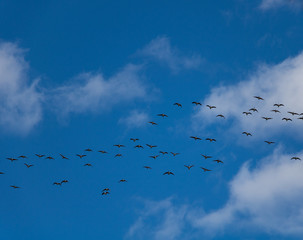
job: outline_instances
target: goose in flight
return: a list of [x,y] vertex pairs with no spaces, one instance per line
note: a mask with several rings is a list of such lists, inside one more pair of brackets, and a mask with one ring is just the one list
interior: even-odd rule
[[267,122],[267,120],[271,120],[273,118],[269,117],[262,117],[263,120],[264,118]]
[[161,113],[162,114],[157,114],[157,116],[160,116],[164,118],[165,117],[169,117],[165,114]]
[[212,138],[206,138],[206,140],[212,142],[216,142],[216,139]]
[[298,157],[292,157],[291,160],[302,160]]
[[99,150],[98,152],[103,153],[103,154],[107,153],[109,153],[103,150]]
[[284,104],[278,104],[276,103],[272,106],[276,106],[279,107],[284,106]]
[[62,179],[61,184],[64,183],[68,183],[68,180],[63,180]]
[[143,148],[141,149],[145,148],[141,145],[137,145],[133,148]]
[[218,163],[223,163],[223,161],[218,159],[216,160],[212,160]]
[[158,125],[158,124],[152,121],[148,122],[152,125]]
[[61,182],[54,182],[53,185],[61,186]]
[[190,138],[193,138],[195,140],[201,140],[201,138],[194,136],[190,136]]
[[119,153],[114,156],[116,157],[122,157],[122,154]]
[[202,155],[205,159],[212,158],[212,156],[209,156],[201,154],[201,157]]
[[177,106],[179,107],[183,107],[182,106],[181,104],[176,102],[177,103],[172,104]]
[[177,153],[171,152],[171,153],[175,158],[175,156],[180,154],[181,153]]
[[103,195],[107,195],[111,193],[107,191],[100,193]]
[[290,111],[287,112],[293,116],[298,115],[300,115],[298,113]]
[[119,180],[119,183],[123,182],[127,182],[128,181],[124,179],[120,179],[122,180]]
[[159,157],[159,155],[156,155],[152,156],[148,156],[154,159],[157,159],[155,158]]
[[75,155],[77,156],[81,159],[87,155],[83,155],[77,154]]
[[17,160],[19,159],[11,158],[6,158],[12,162]]
[[14,185],[9,186],[15,189],[17,189],[21,187]]
[[153,169],[149,166],[143,166],[143,168],[148,169],[148,170]]
[[124,145],[120,144],[114,144],[116,145],[112,145],[117,147],[119,148],[124,147],[126,147]]
[[287,123],[287,121],[292,121],[292,119],[290,118],[282,118],[283,121],[284,119]]
[[45,156],[45,155],[38,154],[34,154],[38,157],[41,158]]
[[191,103],[197,105],[195,106],[200,105],[200,106],[203,105],[199,102],[194,101]]
[[247,136],[252,136],[252,134],[248,132],[245,131],[241,133],[244,134]]
[[202,167],[200,168],[204,170],[204,172],[210,171],[212,170]]
[[255,108],[250,108],[249,111],[257,112],[259,111]]
[[253,97],[259,100],[265,100],[261,97],[259,96],[255,96]]
[[35,165],[24,163],[27,168],[29,168]]
[[243,115],[244,113],[247,117],[247,115],[252,115],[252,113],[250,112],[242,112]]
[[298,119],[303,120],[303,117],[299,117]]
[[206,107],[208,107],[210,109],[216,108],[216,106],[206,105]]
[[274,144],[276,142],[270,141],[263,141],[265,142],[270,145],[270,144]]
[[158,146],[156,145],[154,145],[146,144],[148,147],[152,149],[153,148]]
[[270,111],[277,113],[281,113],[279,110],[275,109],[274,109]]
[[195,166],[193,165],[183,165],[189,170],[193,167]]
[[92,164],[88,163],[87,163],[82,166],[90,166],[91,168]]
[[159,151],[160,153],[164,155],[169,153],[165,151]]
[[89,148],[88,148],[83,151],[92,152],[93,150]]
[[48,160],[52,159],[53,161],[54,158],[50,156],[47,156],[46,159],[50,159]]
[[63,158],[61,159],[68,159],[68,158],[61,154],[59,155]]
[[109,188],[105,188],[101,191],[103,192],[110,191],[110,189]]
[[174,173],[170,171],[166,171],[168,172],[163,173],[163,175],[174,175]]
[[22,155],[17,158],[24,158],[22,159],[28,158],[26,156]]
[[135,142],[139,140],[138,138],[130,138],[131,141]]
[[218,117],[225,118],[225,116],[221,114],[219,114],[215,117]]

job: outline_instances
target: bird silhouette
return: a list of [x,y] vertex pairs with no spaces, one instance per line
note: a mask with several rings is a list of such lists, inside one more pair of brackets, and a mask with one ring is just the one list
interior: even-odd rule
[[199,102],[194,101],[191,103],[197,105],[195,106],[200,105],[200,106],[203,105]]
[[68,180],[63,180],[62,179],[61,184],[64,183],[68,183]]
[[109,188],[105,188],[101,191],[103,192],[110,191],[110,189]]
[[255,108],[250,108],[249,111],[257,112],[259,111]]
[[11,161],[11,162],[16,161],[19,159],[11,158],[5,158],[7,159]]
[[102,150],[97,151],[103,154],[107,153],[109,152]]
[[152,121],[148,122],[152,125],[158,125],[158,124]]
[[206,140],[212,142],[216,142],[216,139],[212,138],[206,138]]
[[292,121],[292,119],[290,118],[282,118],[283,121],[284,119],[287,123],[287,121]]
[[212,170],[202,167],[200,168],[204,170],[204,172],[211,171],[212,171]]
[[159,151],[160,153],[164,155],[169,153],[165,151]]
[[157,159],[155,158],[159,157],[159,155],[156,155],[152,156],[148,156],[154,159]]
[[223,163],[223,161],[218,159],[216,160],[212,160],[218,163]]
[[303,117],[299,117],[298,119],[303,120]]
[[77,154],[75,155],[77,156],[81,159],[87,155],[83,155]]
[[52,159],[53,161],[54,158],[50,156],[47,156],[46,159]]
[[284,106],[284,104],[278,104],[276,103],[272,106],[276,106],[279,107]]
[[107,195],[111,193],[107,191],[100,193],[103,195]]
[[143,166],[143,168],[151,170],[149,169],[153,169],[149,166]]
[[174,173],[170,171],[166,171],[168,172],[163,173],[163,175],[174,175]]
[[247,115],[252,115],[252,113],[250,112],[242,112],[243,115],[244,113],[247,117]]
[[274,144],[276,142],[270,141],[263,141],[265,142],[270,145],[270,144]]
[[143,148],[141,149],[145,148],[141,145],[137,145],[133,148]]
[[183,165],[189,170],[193,167],[195,166],[193,165]]
[[162,114],[157,114],[157,116],[160,116],[164,118],[165,117],[169,117],[165,114],[161,113]]
[[38,157],[41,158],[45,156],[45,155],[38,154],[34,154]]
[[53,185],[61,186],[61,182],[54,182]]
[[302,160],[298,157],[292,157],[291,160]]
[[112,145],[117,147],[119,148],[124,147],[126,147],[124,145],[120,144],[114,144],[116,145]]
[[15,189],[17,189],[21,187],[14,185],[9,186]]
[[177,106],[179,107],[183,107],[182,106],[181,104],[176,102],[177,103],[172,104]]
[[119,180],[119,183],[123,182],[127,182],[128,181],[124,179],[120,179],[122,180]]
[[215,117],[218,117],[225,118],[225,116],[221,114],[219,114]]
[[252,136],[252,134],[248,132],[245,131],[241,133],[244,134],[247,136]]
[[265,100],[261,97],[259,96],[255,96],[253,97],[259,100]]
[[208,107],[210,109],[216,108],[216,106],[206,105],[206,107]]
[[139,140],[138,138],[130,138],[131,141],[135,142]]
[[177,153],[171,152],[171,153],[175,158],[175,156],[180,154],[181,153]]
[[17,158],[24,158],[22,159],[27,158],[27,157],[23,155],[22,155]]
[[270,111],[277,113],[280,113],[280,111],[276,109],[274,109]]
[[63,158],[61,159],[68,159],[68,158],[61,154],[59,155]]
[[195,140],[201,140],[201,138],[194,136],[190,136],[190,138],[193,138]]
[[209,156],[201,154],[201,157],[202,155],[205,159],[212,158],[212,156]]
[[82,166],[92,166],[92,164],[88,163],[87,163]]
[[265,119],[267,121],[273,119],[270,117],[262,117],[262,119]]
[[122,154],[119,153],[114,156],[116,157],[122,157]]
[[88,148],[83,151],[92,152],[93,150],[89,148]]
[[287,112],[293,116],[298,115],[300,114],[295,112],[289,111]]
[[158,146],[156,145],[154,145],[146,144],[148,147],[152,149],[153,148]]
[[27,168],[29,168],[35,165],[24,163],[25,164]]

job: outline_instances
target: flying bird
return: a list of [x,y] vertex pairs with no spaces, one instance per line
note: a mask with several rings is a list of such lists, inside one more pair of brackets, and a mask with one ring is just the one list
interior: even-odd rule
[[14,185],[9,186],[15,189],[21,188],[15,185]]
[[122,154],[119,153],[114,156],[116,157],[122,157]]
[[200,106],[203,105],[199,102],[194,101],[191,103],[197,105],[195,106],[200,105]]
[[145,144],[152,149],[153,148],[158,146],[155,145]]
[[139,140],[138,138],[130,138],[131,141],[135,142]]
[[259,96],[255,96],[253,97],[259,100],[265,100],[261,97]]
[[216,107],[216,106],[206,105],[209,109],[217,108]]
[[193,165],[183,165],[189,170],[193,167],[195,166]]
[[107,195],[111,193],[107,191],[100,193],[103,195]]
[[92,164],[88,163],[87,163],[82,166],[92,166]]
[[172,104],[177,106],[179,107],[183,107],[182,106],[181,104],[176,102],[177,103]]
[[68,159],[68,158],[61,154],[59,155],[63,158],[61,159]]
[[174,175],[174,173],[170,171],[166,171],[168,172],[163,173],[163,175]]
[[133,148],[143,148],[141,149],[145,148],[141,145],[137,145]]
[[160,153],[164,155],[169,153],[165,151],[159,151]]
[[160,116],[164,118],[165,117],[169,117],[165,114],[161,113],[162,114],[157,114],[157,116]]
[[212,138],[206,138],[206,140],[212,142],[216,142],[216,139]]
[[77,156],[81,159],[87,155],[83,155],[77,154],[75,155]]
[[193,138],[195,140],[201,140],[201,138],[194,136],[190,136],[190,138]]
[[19,159],[11,158],[5,158],[11,161],[12,162],[17,160]]
[[93,150],[89,148],[88,148],[83,151],[92,152]]
[[54,182],[53,185],[61,186],[61,182]]
[[218,163],[223,163],[223,161],[218,159],[216,160],[212,160]]
[[279,104],[275,103],[277,104],[272,105],[275,106],[280,107],[285,105],[283,104]]
[[29,168],[35,165],[24,163],[25,164],[27,168]]
[[277,113],[280,113],[280,111],[276,109],[274,109],[270,111]]
[[27,158],[27,157],[23,155],[22,155],[17,158],[24,158],[22,159]]
[[109,153],[103,150],[99,150],[98,152],[103,153],[103,154],[107,153]]
[[252,134],[248,132],[245,131],[241,133],[244,134],[247,136],[252,136]]
[[109,188],[105,188],[101,191],[103,192],[110,191],[110,189]]
[[292,157],[291,160],[302,160],[298,157]]
[[303,117],[299,117],[298,119],[303,120]]
[[225,116],[221,114],[219,114],[215,117],[218,117],[225,118]]
[[64,183],[68,183],[68,180],[63,180],[62,179],[61,184]]
[[282,118],[283,121],[284,119],[287,123],[287,121],[292,121],[292,119],[290,118]]
[[201,154],[201,157],[202,155],[205,159],[212,158],[212,156],[209,156]]
[[247,117],[247,115],[252,115],[252,113],[250,112],[242,112],[243,115],[244,113]]
[[270,145],[270,144],[274,144],[276,142],[270,141],[263,141],[265,142]]
[[152,121],[148,122],[153,125],[158,125],[158,124]]
[[156,156],[148,156],[154,159],[157,159],[155,158],[159,157],[159,155],[154,155]]
[[255,108],[250,108],[249,111],[257,112],[259,111]]
[[122,180],[119,180],[119,183],[123,182],[127,182],[128,181],[124,179],[120,179]]
[[41,158],[45,156],[45,155],[38,154],[34,154],[38,157]]
[[114,144],[116,145],[112,145],[117,147],[119,148],[124,147],[126,147],[124,145],[120,144]]
[[271,120],[273,118],[269,117],[262,117],[263,120],[264,118],[267,122],[267,120]]
[[49,156],[47,156],[46,159],[55,159],[53,157]]
[[290,111],[287,112],[294,116],[295,115],[300,115],[298,113]]
[[204,172],[210,171],[212,170],[202,167],[200,168],[204,170]]
[[151,170],[149,169],[153,169],[149,166],[143,166],[143,168]]
[[177,153],[171,152],[171,153],[175,158],[175,156],[180,154],[181,153]]

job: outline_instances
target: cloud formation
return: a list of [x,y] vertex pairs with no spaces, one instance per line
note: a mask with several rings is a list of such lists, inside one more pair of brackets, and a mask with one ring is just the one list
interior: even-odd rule
[[134,128],[141,127],[145,125],[147,125],[149,117],[147,113],[143,111],[136,110],[132,110],[129,114],[129,115],[120,119],[119,122],[120,124],[124,124],[129,128]]
[[143,48],[139,53],[144,56],[149,57],[163,64],[168,66],[171,70],[171,71],[175,73],[181,70],[197,69],[205,62],[199,55],[184,56],[178,49],[172,47],[170,42],[167,37],[157,37],[151,41],[148,45]]
[[260,3],[260,8],[264,10],[274,9],[277,8],[281,7],[286,6],[296,9],[298,8],[302,8],[303,4],[302,0],[262,0],[261,5]]
[[[225,121],[219,121],[216,117],[217,114],[223,114],[228,119],[232,121],[232,126],[238,131],[253,131],[257,137],[268,133],[277,134],[282,132],[280,131],[293,132],[303,128],[302,120],[296,119],[299,117],[290,115],[287,111],[293,111],[299,113],[303,113],[303,83],[302,79],[303,69],[303,53],[293,58],[289,58],[279,64],[271,66],[267,65],[263,65],[247,79],[232,85],[216,87],[212,89],[210,95],[203,100],[203,106],[193,115],[193,122],[194,126],[202,126],[202,128],[214,123],[219,124]],[[270,111],[277,108],[272,105],[276,103],[282,103],[286,106],[278,108],[282,113],[275,113]],[[257,108],[259,112],[252,112],[252,115],[245,116],[242,112],[247,111],[253,107]],[[216,110],[209,110],[205,105],[208,104],[217,106]],[[290,117],[293,121],[287,123],[281,119],[285,117]],[[264,98],[264,101],[255,99],[254,96],[260,96]],[[272,117],[273,119],[266,121],[261,117]]]
[[135,99],[147,97],[147,89],[140,79],[139,71],[142,70],[140,66],[129,64],[114,76],[106,80],[101,73],[94,74],[92,73],[86,73],[79,76],[72,82],[58,88],[53,91],[54,101],[57,110],[59,110],[62,115],[67,115],[71,113],[100,112],[98,111],[106,110],[118,104],[123,104],[124,102],[128,102]]
[[22,134],[28,133],[42,118],[42,111],[41,102],[43,98],[43,94],[38,91],[37,88],[38,80],[31,81],[28,76],[29,65],[24,58],[24,50],[20,49],[16,44],[2,42],[0,45],[0,125],[4,130]]

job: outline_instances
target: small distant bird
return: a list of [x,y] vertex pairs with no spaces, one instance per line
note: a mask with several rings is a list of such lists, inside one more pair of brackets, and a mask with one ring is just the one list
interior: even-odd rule
[[267,120],[271,120],[273,118],[267,117],[262,117],[263,120],[264,118],[267,122]]
[[206,140],[212,142],[216,142],[216,139],[212,138],[206,138]]
[[82,166],[92,166],[92,164],[88,163],[87,163]]
[[204,170],[204,172],[210,171],[212,170],[202,167],[200,168]]
[[15,185],[13,185],[9,186],[15,189],[19,188],[21,187],[19,187]]
[[101,191],[103,192],[110,191],[110,189],[109,188],[105,188]]
[[154,159],[157,159],[155,158],[159,157],[159,155],[154,155],[156,156],[148,156]]
[[153,148],[158,146],[156,145],[155,145],[145,144],[152,149]]
[[117,147],[119,148],[124,147],[126,147],[124,145],[120,144],[114,144],[116,145],[112,145]]
[[122,154],[119,153],[114,156],[116,157],[122,157]]
[[22,159],[27,158],[27,157],[23,155],[22,155],[17,158],[24,158]]
[[141,145],[137,145],[133,148],[143,148],[141,149],[145,148]]
[[54,182],[53,185],[61,186],[61,181],[60,183],[58,182]]
[[302,160],[298,157],[292,157],[291,160]]
[[149,166],[143,166],[143,168],[151,170],[149,169],[153,169]]
[[190,136],[190,138],[193,138],[195,140],[201,140],[201,138],[194,136]]
[[139,140],[138,138],[130,138],[131,141],[135,142]]
[[245,131],[241,133],[244,134],[247,136],[252,136],[252,134],[248,132]]
[[158,124],[152,121],[148,122],[153,125],[158,125]]
[[160,116],[164,118],[165,117],[169,117],[165,114],[161,113],[162,114],[157,114],[157,116]]
[[163,173],[163,175],[174,175],[174,173],[170,171],[166,171],[168,172]]
[[218,159],[216,160],[212,160],[218,163],[223,163],[223,161]]
[[122,180],[119,180],[119,183],[123,182],[127,182],[128,181],[124,179],[120,179]]
[[175,158],[175,156],[180,154],[181,153],[177,153],[171,152],[171,153]]
[[34,154],[38,157],[41,158],[45,156],[45,155],[38,154]]
[[165,151],[159,151],[160,153],[164,155],[169,153]]
[[103,150],[99,150],[98,152],[103,153],[103,154],[107,153],[109,153]]
[[68,183],[68,180],[63,180],[62,179],[61,184],[64,183]]
[[255,96],[253,97],[259,100],[265,100],[261,97],[259,96]]
[[303,117],[299,117],[298,119],[303,120]]
[[287,112],[294,116],[295,115],[300,115],[298,113],[290,111]]
[[274,109],[270,111],[277,113],[280,113],[280,111],[276,109]]
[[63,158],[61,159],[68,159],[68,158],[61,154],[59,155]]
[[177,106],[179,107],[183,107],[182,106],[181,104],[176,102],[177,103],[172,104]]
[[12,162],[17,160],[18,159],[12,158],[6,158]]
[[255,108],[250,108],[249,111],[257,112],[259,111]]
[[25,164],[27,168],[29,168],[35,165],[24,163]]
[[201,154],[201,157],[202,155],[205,159],[212,158],[212,156],[209,156]]
[[242,112],[243,115],[244,113],[247,117],[247,115],[252,115],[252,113],[250,112]]
[[200,106],[203,105],[199,102],[194,101],[191,103],[197,105],[195,106],[200,105]]
[[75,155],[77,156],[81,159],[87,155],[83,155],[77,154]]
[[111,193],[107,191],[100,193],[103,195],[107,195]]
[[216,106],[206,105],[206,107],[208,107],[210,109],[216,108]]
[[193,165],[183,165],[189,170],[193,167],[195,166]]
[[225,118],[225,116],[221,114],[219,114],[215,117],[218,117]]
[[270,145],[270,144],[274,144],[276,142],[270,141],[263,141],[265,142]]
[[49,156],[47,157],[45,158],[47,159],[55,159],[53,157]]
[[287,123],[287,121],[292,121],[292,119],[288,118],[282,118],[283,121],[284,119]]
[[4,174],[4,172],[0,172],[0,176],[2,174]]
[[89,148],[88,148],[83,151],[92,152],[93,150]]
[[279,104],[275,103],[277,104],[272,105],[275,106],[280,107],[285,105],[283,104]]

